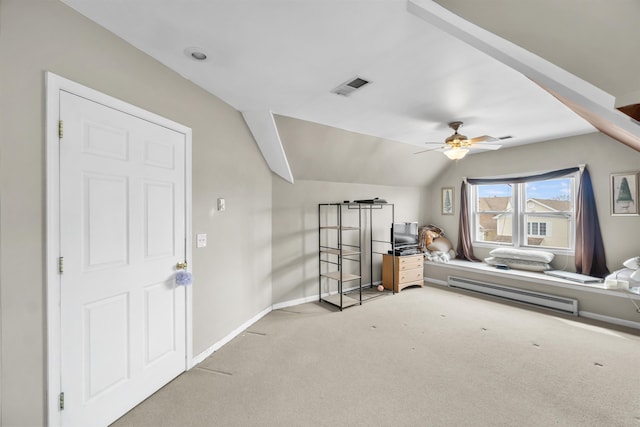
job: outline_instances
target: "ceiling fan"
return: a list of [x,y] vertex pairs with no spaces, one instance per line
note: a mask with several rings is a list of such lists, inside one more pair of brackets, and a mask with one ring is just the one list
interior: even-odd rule
[[[426,145],[433,147],[415,153],[413,154],[418,154],[430,151],[441,150],[450,160],[458,160],[463,158],[469,151],[472,146],[479,149],[494,150],[499,149],[502,145],[494,144],[485,144],[485,142],[492,142],[497,141],[500,139],[486,135],[475,137],[470,139],[463,135],[458,133],[458,129],[464,124],[460,121],[455,121],[448,124],[450,128],[454,130],[454,134],[450,136],[442,143],[426,143]],[[476,147],[475,144],[481,144]]]

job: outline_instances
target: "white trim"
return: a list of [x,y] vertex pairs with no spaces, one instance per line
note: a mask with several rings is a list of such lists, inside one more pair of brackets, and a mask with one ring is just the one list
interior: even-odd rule
[[290,183],[294,184],[294,178],[283,146],[281,140],[276,123],[272,112],[267,110],[259,110],[255,111],[244,111],[241,113],[251,133],[271,171],[275,173]]
[[[186,136],[185,157],[185,255],[189,271],[193,270],[192,259],[192,177],[192,130],[187,128]],[[190,370],[193,366],[191,362],[193,358],[193,315],[192,292],[192,286],[186,286],[185,293],[186,302],[185,313],[185,320],[186,334],[185,339],[186,343],[185,366],[186,370]]]
[[[425,266],[439,266],[456,270],[474,272],[490,276],[507,277],[513,277],[519,280],[527,282],[576,290],[635,300],[640,300],[640,295],[636,295],[622,290],[608,289],[603,289],[604,284],[580,284],[563,279],[557,278],[539,273],[516,270],[502,271],[483,263],[474,263],[467,261],[453,260],[448,263],[436,263],[429,261],[425,261]],[[592,319],[623,326],[640,329],[640,323],[632,321],[590,312],[578,310],[578,316]],[[447,282],[436,279],[425,277],[425,282],[448,287]]]
[[516,278],[518,280],[543,285],[552,286],[585,292],[596,293],[616,297],[636,300],[640,300],[640,296],[623,290],[611,289],[604,288],[604,283],[584,284],[547,275],[543,273],[512,269],[510,270],[499,270],[485,263],[472,262],[460,260],[452,260],[447,263],[438,263],[429,261],[425,261],[425,267],[430,266],[442,267],[465,271],[475,272],[492,276]]
[[440,280],[427,277],[424,277],[424,281],[427,283],[429,283],[434,284],[439,286],[448,287],[448,283],[445,281]]
[[[60,389],[61,344],[60,317],[60,277],[58,271],[58,262],[60,242],[59,206],[59,153],[58,122],[60,115],[60,92],[63,91],[95,101],[156,124],[176,131],[185,135],[185,159],[186,189],[185,198],[186,258],[188,265],[192,265],[191,253],[192,209],[191,177],[192,129],[163,117],[64,78],[47,71],[45,75],[46,110],[45,114],[46,192],[46,244],[45,266],[46,320],[46,409],[47,425],[60,425],[61,420],[58,408],[58,396]],[[188,286],[185,294],[186,302],[186,335],[185,339],[186,351],[185,369],[190,369],[189,361],[192,357],[192,290]]]
[[272,307],[268,307],[247,321],[205,350],[193,358],[191,362],[191,366],[194,367],[203,361],[213,353],[221,348],[263,317],[272,311]]
[[314,296],[305,297],[293,300],[291,300],[274,304],[273,305],[271,309],[276,310],[289,307],[307,303],[311,302],[318,301],[319,299],[318,295],[312,295]]
[[599,314],[585,311],[579,311],[578,316],[583,317],[605,322],[618,325],[632,328],[636,329],[640,329],[640,322],[636,322],[618,318]]
[[[275,310],[298,305],[311,302],[318,301],[319,299],[318,295],[309,296],[301,298],[282,302],[273,304],[272,308]],[[376,281],[371,285],[367,283],[362,285],[362,289],[363,288],[370,286],[376,287],[382,283],[382,281]],[[343,289],[343,292],[348,292],[356,290],[360,287],[357,286],[347,288]],[[322,294],[322,297],[326,297],[336,293],[326,292]]]
[[59,154],[58,150],[59,144],[58,136],[59,94],[62,84],[56,76],[47,72],[45,77],[46,105],[45,119],[46,163],[46,256],[46,283],[45,287],[46,301],[46,324],[47,332],[45,344],[47,356],[46,375],[46,397],[47,425],[60,425],[60,414],[57,408],[58,402],[58,394],[61,388],[60,375],[61,358],[60,331],[60,283],[59,276],[56,266],[56,259],[59,255]]
[[[640,322],[636,322],[618,318],[599,314],[585,311],[578,310],[578,316],[604,322],[637,329],[640,329]],[[436,279],[424,277],[425,282],[434,284],[440,286],[444,287],[448,287],[447,282]]]

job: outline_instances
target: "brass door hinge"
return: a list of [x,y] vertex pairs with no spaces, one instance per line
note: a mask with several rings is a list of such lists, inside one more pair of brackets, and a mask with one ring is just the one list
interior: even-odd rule
[[59,120],[59,125],[58,129],[59,133],[59,139],[62,139],[63,137],[63,120]]
[[61,392],[59,395],[59,408],[60,410],[64,410],[64,392]]
[[61,275],[64,271],[64,257],[60,256],[62,257],[59,257],[59,272]]

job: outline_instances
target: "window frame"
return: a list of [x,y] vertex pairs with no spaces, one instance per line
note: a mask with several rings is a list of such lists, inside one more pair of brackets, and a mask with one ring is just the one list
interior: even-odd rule
[[[472,244],[475,247],[488,248],[511,247],[525,249],[540,249],[560,255],[571,255],[575,254],[576,220],[576,211],[579,180],[579,172],[574,172],[562,177],[545,180],[534,180],[517,183],[511,183],[512,188],[511,203],[511,209],[503,212],[483,211],[483,213],[501,214],[507,212],[512,216],[512,242],[491,242],[478,240],[479,230],[477,205],[478,207],[478,186],[489,184],[468,184],[469,197],[468,214]],[[571,179],[571,212],[535,212],[536,218],[556,218],[560,216],[568,217],[569,221],[569,247],[544,247],[527,244],[527,216],[532,214],[526,210],[526,196],[525,187],[527,183],[541,181],[548,181],[567,178]],[[545,237],[549,237],[552,226],[551,221],[547,221],[547,233]],[[531,235],[530,237],[544,237]],[[533,222],[544,222],[538,220]]]

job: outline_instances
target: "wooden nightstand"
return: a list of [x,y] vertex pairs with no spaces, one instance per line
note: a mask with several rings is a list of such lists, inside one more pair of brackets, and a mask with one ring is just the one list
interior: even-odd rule
[[[423,273],[424,259],[423,254],[400,256],[395,256],[383,254],[382,275],[384,288],[395,292],[399,292],[403,289],[409,286],[423,286]],[[394,258],[395,260],[395,282],[394,279]]]

